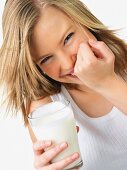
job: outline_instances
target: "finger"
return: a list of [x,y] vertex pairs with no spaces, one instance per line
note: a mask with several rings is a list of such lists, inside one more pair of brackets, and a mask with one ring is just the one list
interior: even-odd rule
[[100,51],[93,46],[91,46],[91,50],[92,50],[97,59],[104,59],[104,57],[102,53],[100,52],[102,51]]
[[[69,156],[66,158],[60,161],[55,163],[52,165],[54,169],[60,170],[63,169],[70,164],[76,160],[80,157],[78,153],[76,153],[72,154],[71,156]],[[51,166],[50,164],[49,166]]]
[[88,43],[81,43],[79,49],[78,54],[77,61],[82,61],[80,62],[84,61],[87,62],[96,61],[96,58]]
[[44,150],[50,146],[51,146],[52,142],[49,140],[50,141],[46,140],[48,141],[39,141],[35,142],[33,146],[34,154],[37,155],[41,155],[44,151]]
[[42,167],[40,166],[45,166],[47,164],[55,157],[61,152],[68,147],[67,143],[65,142],[62,143],[56,146],[50,150],[49,150],[45,152],[38,158],[39,160],[38,159],[39,165],[37,166]]
[[81,72],[86,69],[91,67],[92,65],[92,67],[96,65],[97,61],[97,59],[93,52],[88,44],[89,43],[81,43],[79,48],[77,56],[77,60],[74,68],[74,73],[75,73],[77,77],[79,77]]
[[107,60],[108,61],[112,60],[115,56],[114,55],[110,48],[102,41],[99,41],[89,40],[89,43],[92,47],[94,51],[98,56],[98,58],[103,58]]

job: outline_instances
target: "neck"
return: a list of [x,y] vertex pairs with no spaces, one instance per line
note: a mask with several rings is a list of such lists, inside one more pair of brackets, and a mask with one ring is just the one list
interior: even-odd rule
[[85,85],[75,84],[70,84],[72,85],[68,84],[64,84],[63,82],[63,84],[66,88],[67,89],[70,91],[70,90],[74,90],[87,93],[97,93],[95,91],[89,88],[89,87]]
[[76,89],[83,92],[90,93],[96,93],[96,92],[87,86],[85,85],[77,85],[77,88]]

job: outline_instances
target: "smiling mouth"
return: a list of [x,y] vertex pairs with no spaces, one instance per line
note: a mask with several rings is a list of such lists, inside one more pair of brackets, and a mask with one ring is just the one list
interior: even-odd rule
[[64,76],[75,78],[79,78],[75,75],[73,67],[72,69],[69,69],[71,70],[67,72],[62,75],[63,78],[63,76],[66,77]]
[[72,74],[69,74],[65,75],[73,78],[78,78],[76,75]]

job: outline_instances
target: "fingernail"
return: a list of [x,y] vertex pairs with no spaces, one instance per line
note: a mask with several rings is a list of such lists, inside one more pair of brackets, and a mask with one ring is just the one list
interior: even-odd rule
[[71,157],[72,159],[76,159],[79,158],[79,154],[78,153],[74,153]]
[[66,147],[67,147],[67,143],[65,142],[61,144],[60,147],[62,149]]
[[50,146],[51,145],[51,141],[50,140],[45,142],[46,146]]

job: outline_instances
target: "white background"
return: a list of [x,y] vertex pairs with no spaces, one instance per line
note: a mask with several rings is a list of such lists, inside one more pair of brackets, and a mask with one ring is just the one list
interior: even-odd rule
[[[15,118],[7,117],[9,118],[3,118],[3,116],[0,116],[0,170],[34,170],[33,165],[33,157],[32,144],[28,134],[28,132],[25,128],[22,121],[21,115],[17,115],[19,116]],[[124,39],[127,40],[127,20],[126,18],[127,14],[126,5],[126,1],[124,0],[123,1],[117,0],[104,0],[106,1],[98,0],[84,0],[85,3],[93,13],[96,16],[104,23],[110,27],[111,28],[117,28],[122,30],[120,31],[119,32],[119,36]],[[0,47],[2,43],[2,26],[1,21],[2,13],[5,1],[6,0],[0,0]],[[1,106],[0,109],[0,115],[4,115],[5,114],[5,110],[3,106]],[[0,90],[0,100],[1,102],[2,94],[2,90]]]

